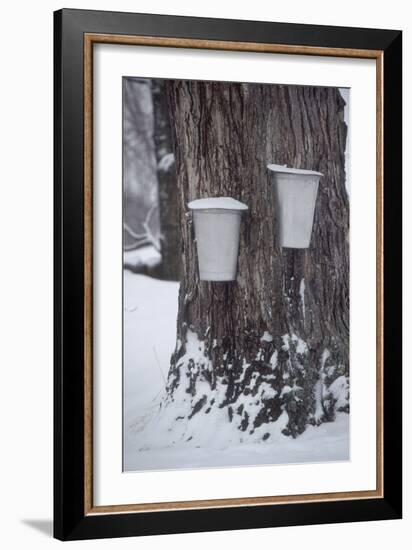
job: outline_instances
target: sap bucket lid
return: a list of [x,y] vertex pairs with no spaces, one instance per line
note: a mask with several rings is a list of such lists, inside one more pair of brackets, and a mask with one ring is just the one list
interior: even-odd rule
[[240,211],[238,212],[244,211],[248,209],[247,205],[231,197],[212,197],[208,198],[197,199],[192,201],[188,203],[188,208],[192,210],[221,210]]
[[287,174],[306,175],[315,175],[320,177],[324,175],[323,174],[319,172],[310,170],[300,169],[287,167],[287,165],[269,164],[268,163],[267,167],[269,170],[274,172]]

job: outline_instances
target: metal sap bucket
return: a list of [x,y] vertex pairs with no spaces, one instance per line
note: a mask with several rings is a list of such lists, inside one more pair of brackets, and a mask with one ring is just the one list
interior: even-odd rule
[[323,174],[319,172],[290,168],[284,166],[273,164],[268,164],[267,167],[273,174],[272,174],[278,211],[278,222],[279,242],[282,247],[289,248],[308,248],[310,245],[319,180]]
[[244,204],[230,197],[217,197],[200,199],[192,201],[187,205],[193,213],[199,268],[199,276],[201,281],[232,281],[236,279],[241,215],[248,207]]

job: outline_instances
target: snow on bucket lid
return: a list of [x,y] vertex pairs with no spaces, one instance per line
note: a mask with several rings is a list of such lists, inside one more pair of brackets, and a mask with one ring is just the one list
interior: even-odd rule
[[212,198],[207,198],[199,199],[189,202],[188,205],[189,209],[194,210],[219,209],[230,210],[239,210],[239,211],[248,209],[247,205],[237,200],[230,197],[214,197]]
[[319,172],[315,171],[306,170],[302,169],[290,168],[286,165],[268,164],[267,167],[270,170],[275,172],[286,173],[294,174],[307,175],[314,175],[323,176],[323,174]]

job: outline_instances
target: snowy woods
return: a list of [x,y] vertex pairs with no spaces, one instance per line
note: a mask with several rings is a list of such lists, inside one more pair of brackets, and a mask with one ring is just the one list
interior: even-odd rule
[[[256,445],[267,450],[263,461],[347,459],[347,445],[335,439],[335,454],[324,434],[335,437],[340,433],[347,444],[348,423],[342,419],[349,411],[349,201],[345,186],[345,163],[346,125],[344,121],[344,102],[338,89],[330,88],[187,81],[165,81],[124,78],[124,228],[125,268],[166,281],[180,281],[175,344],[169,364],[160,366],[166,373],[164,387],[144,418],[134,418],[134,453],[152,452],[157,449],[206,449]],[[241,221],[237,279],[232,283],[199,282],[197,251],[192,218],[186,204],[195,199],[220,196],[233,198],[249,206]],[[267,166],[272,163],[321,172],[310,249],[280,248],[277,231],[277,208]],[[289,453],[294,441],[310,441],[297,456]],[[160,343],[163,337],[160,330],[153,337]],[[130,462],[132,468],[139,469],[139,461]],[[192,465],[187,460],[175,467]],[[280,448],[289,449],[282,458]],[[233,465],[243,461],[233,457]],[[210,464],[227,463],[215,459]]]
[[134,271],[169,280],[178,280],[180,265],[178,220],[176,215],[177,205],[176,178],[168,115],[162,81],[136,78],[124,78],[123,89],[123,187],[124,197],[123,201],[124,217],[123,224],[124,236],[124,265]]

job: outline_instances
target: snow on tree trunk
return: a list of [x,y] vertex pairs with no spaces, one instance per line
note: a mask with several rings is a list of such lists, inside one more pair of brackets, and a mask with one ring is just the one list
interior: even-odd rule
[[[183,260],[177,324],[177,345],[171,361],[166,396],[161,408],[173,424],[170,428],[172,441],[202,440],[202,432],[208,425],[216,438],[220,428],[229,425],[234,441],[275,440],[281,433],[295,437],[309,425],[333,420],[336,410],[348,410],[349,340],[349,207],[345,184],[344,159],[346,128],[343,118],[344,103],[337,89],[329,88],[186,81],[166,81],[166,86],[175,152]],[[247,204],[250,209],[242,216],[237,280],[232,283],[200,282],[192,218],[187,213],[187,203],[196,198],[228,196]],[[306,250],[281,249],[278,245],[275,200],[267,163],[280,164],[322,172],[317,201],[311,247]]]

